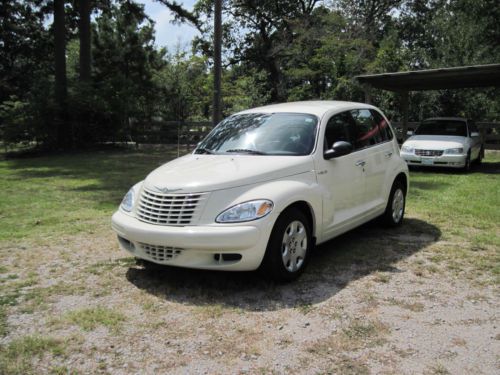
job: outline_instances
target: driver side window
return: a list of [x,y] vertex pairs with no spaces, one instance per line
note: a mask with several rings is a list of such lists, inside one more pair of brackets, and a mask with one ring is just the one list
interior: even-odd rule
[[342,112],[331,117],[326,126],[325,131],[325,140],[324,145],[325,151],[332,148],[332,147],[335,142],[342,141],[348,142],[354,145],[355,136],[354,138],[355,131],[354,124],[351,115],[347,112]]

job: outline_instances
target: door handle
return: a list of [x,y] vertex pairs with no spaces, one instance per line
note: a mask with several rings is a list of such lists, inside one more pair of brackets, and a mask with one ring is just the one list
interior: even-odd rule
[[387,152],[384,154],[386,158],[390,158],[392,156],[393,152]]
[[357,166],[359,166],[363,167],[366,163],[365,161],[361,160],[358,161],[354,164]]

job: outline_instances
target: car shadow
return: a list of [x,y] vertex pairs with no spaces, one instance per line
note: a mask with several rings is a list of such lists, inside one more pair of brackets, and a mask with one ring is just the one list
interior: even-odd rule
[[405,220],[403,225],[394,229],[382,228],[375,220],[317,247],[312,254],[308,268],[300,278],[294,282],[282,284],[271,281],[259,272],[224,272],[195,270],[172,267],[145,268],[138,266],[130,267],[125,275],[128,281],[138,288],[166,301],[200,306],[209,305],[220,305],[252,311],[267,311],[318,303],[328,299],[356,280],[378,271],[392,273],[407,271],[398,268],[397,262],[410,256],[438,240],[442,234],[437,227],[421,220],[411,218]]

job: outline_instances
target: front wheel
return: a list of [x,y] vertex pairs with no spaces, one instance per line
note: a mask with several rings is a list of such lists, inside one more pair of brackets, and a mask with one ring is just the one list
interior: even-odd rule
[[394,227],[401,225],[404,216],[406,199],[405,188],[401,181],[395,181],[391,189],[386,209],[383,215],[383,220],[386,225]]
[[262,266],[267,275],[278,281],[290,281],[295,279],[302,273],[306,266],[309,258],[309,254],[312,247],[312,241],[310,225],[306,216],[299,210],[295,208],[290,208],[282,213],[277,220],[270,236]]

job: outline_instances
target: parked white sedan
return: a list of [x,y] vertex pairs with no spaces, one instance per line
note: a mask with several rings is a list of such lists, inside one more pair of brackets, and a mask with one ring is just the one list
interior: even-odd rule
[[293,280],[305,269],[314,243],[321,243],[381,215],[389,225],[396,226],[402,223],[409,180],[407,164],[400,158],[398,145],[388,121],[378,109],[367,104],[332,101],[316,101],[271,105],[241,112],[225,119],[201,142],[193,153],[169,162],[152,172],[128,192],[111,222],[121,248],[146,261],[172,266],[231,271],[265,269],[267,274],[282,280]]
[[472,160],[480,163],[484,155],[484,149],[480,134],[474,123],[462,118],[451,118],[441,117],[439,118],[432,118],[424,120],[414,132],[407,132],[411,137],[404,142],[401,148],[401,155],[409,166],[420,166],[443,167],[462,168],[466,171],[470,170]]

